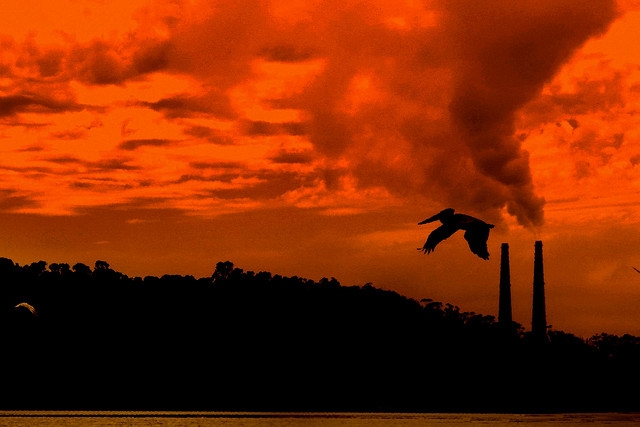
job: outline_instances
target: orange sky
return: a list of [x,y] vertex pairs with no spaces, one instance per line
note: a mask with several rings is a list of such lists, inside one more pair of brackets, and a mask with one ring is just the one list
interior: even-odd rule
[[[0,28],[0,254],[21,264],[42,261],[92,264],[99,258],[129,276],[174,274],[211,275],[217,261],[231,260],[239,268],[312,278],[335,277],[344,285],[374,284],[417,299],[428,298],[458,305],[462,310],[497,315],[500,243],[510,243],[514,319],[530,329],[534,240],[543,240],[548,321],[553,327],[585,337],[602,332],[640,335],[640,276],[632,267],[640,267],[640,100],[640,2],[596,0],[584,4],[573,1],[527,0],[516,3],[492,0],[476,4],[465,1],[269,1],[223,2],[192,0],[127,1],[65,0],[44,2],[25,0],[3,7]],[[496,224],[489,239],[490,261],[483,261],[469,251],[461,235],[454,235],[428,256],[417,251],[433,227],[416,223],[448,206]]]

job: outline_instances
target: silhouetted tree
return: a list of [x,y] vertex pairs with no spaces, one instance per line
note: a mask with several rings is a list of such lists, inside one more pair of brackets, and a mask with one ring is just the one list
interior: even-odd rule
[[[23,383],[25,378],[39,385],[36,390],[7,387],[0,389],[1,408],[96,409],[313,410],[478,411],[640,410],[640,398],[625,385],[640,381],[640,337],[600,334],[586,340],[565,332],[550,330],[548,344],[533,347],[521,325],[513,324],[520,333],[506,342],[494,317],[461,310],[458,306],[426,299],[419,302],[368,283],[362,286],[343,286],[334,278],[323,278],[318,281],[236,269],[231,261],[218,262],[211,277],[168,275],[131,278],[112,269],[106,261],[97,261],[93,270],[83,264],[69,264],[39,262],[20,267],[8,258],[0,258],[0,331],[4,338],[0,361],[5,373],[4,384]],[[17,317],[12,309],[20,301],[32,302],[39,312],[38,320]],[[67,385],[62,393],[59,384]]]
[[75,263],[72,268],[75,273],[80,276],[88,277],[91,275],[91,271],[90,267],[82,263]]
[[109,270],[110,265],[109,264],[108,262],[100,260],[97,260],[95,263],[94,272],[97,271],[102,271]]
[[229,275],[233,271],[234,265],[231,261],[226,261],[224,262],[217,262],[215,270],[212,275],[213,282],[228,279]]

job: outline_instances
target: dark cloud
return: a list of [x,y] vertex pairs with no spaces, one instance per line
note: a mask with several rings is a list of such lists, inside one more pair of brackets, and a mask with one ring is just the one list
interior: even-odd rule
[[173,48],[169,41],[151,36],[141,27],[127,33],[124,37],[117,39],[112,35],[108,37],[96,38],[87,42],[76,42],[70,34],[65,38],[67,42],[64,46],[45,47],[39,46],[33,36],[28,36],[24,42],[4,41],[5,47],[10,47],[17,51],[17,58],[15,62],[1,65],[4,75],[12,75],[18,78],[27,75],[42,82],[54,83],[73,79],[88,84],[102,85],[121,84],[130,79],[136,79],[143,75],[165,69],[169,64],[170,53]]
[[56,49],[45,52],[38,56],[36,60],[40,76],[47,78],[55,76],[59,74],[63,69],[64,51]]
[[206,126],[196,125],[198,126],[190,126],[184,129],[183,133],[186,135],[191,136],[198,138],[205,139],[212,139],[218,132],[213,129]]
[[177,141],[169,139],[152,138],[147,139],[134,139],[126,140],[119,144],[119,148],[123,150],[132,151],[145,146],[159,147],[172,145]]
[[307,124],[300,122],[286,122],[278,124],[281,128],[283,133],[287,135],[298,136],[306,135],[308,133]]
[[72,47],[66,59],[68,66],[67,73],[72,76],[86,83],[99,85],[116,84],[121,84],[128,80],[133,79],[145,74],[164,69],[168,66],[171,44],[165,41],[145,39],[141,41],[134,36],[130,38],[121,44],[99,40],[94,40],[87,44],[79,44]]
[[307,61],[315,57],[315,53],[310,49],[306,49],[299,46],[288,44],[278,45],[265,47],[260,51],[260,55],[269,61],[289,63],[302,62]]
[[253,136],[291,135],[296,136],[305,135],[307,132],[305,124],[298,122],[289,122],[279,123],[264,121],[245,121],[242,127],[246,135]]
[[569,114],[583,114],[595,111],[608,111],[614,108],[623,106],[624,102],[622,97],[624,81],[624,77],[620,73],[616,73],[612,76],[605,79],[596,79],[590,78],[577,81],[573,93],[567,94],[559,94],[551,95],[553,102],[565,112]]
[[76,157],[72,156],[64,155],[65,156],[48,157],[46,160],[53,163],[60,164],[64,164],[79,163],[82,161]]
[[17,120],[14,116],[4,123],[9,126],[19,127],[23,127],[28,130],[36,130],[50,125],[52,123],[44,122],[28,122]]
[[191,96],[183,95],[160,99],[159,101],[153,102],[142,102],[138,104],[163,113],[167,118],[175,118],[192,117],[198,115],[205,115],[214,116],[222,118],[234,118],[235,114],[230,104],[228,97],[216,90],[211,90],[207,93],[200,96]]
[[[160,111],[167,112],[167,115],[171,117],[183,117],[188,115],[193,112],[203,112],[207,110],[201,106],[195,98],[191,97],[173,97],[171,98],[164,98],[156,102],[142,103],[142,105],[146,106],[156,111]],[[177,111],[177,113],[173,113],[173,111]]]
[[579,127],[579,123],[575,118],[571,118],[567,120],[567,123],[571,126],[573,130],[577,129]]
[[105,170],[138,170],[141,168],[136,166],[131,165],[129,159],[124,159],[118,158],[108,159],[108,158],[97,161],[85,163],[90,169],[104,171]]
[[98,178],[85,178],[75,181],[70,184],[70,188],[81,189],[81,190],[88,189],[98,191],[109,191],[107,190],[119,191],[132,189],[138,187],[146,187],[151,184],[146,180],[135,182],[132,181],[124,182],[114,179],[103,177]]
[[166,41],[146,41],[140,45],[133,55],[131,67],[135,74],[145,74],[161,70],[167,67],[169,63],[169,52],[172,47],[170,43]]
[[68,60],[72,64],[74,76],[87,83],[101,85],[122,83],[127,77],[128,71],[126,66],[114,46],[104,41],[97,40],[86,46],[80,46],[73,49]]
[[[619,150],[624,141],[624,133],[617,133],[610,136],[603,136],[595,131],[585,131],[577,138],[571,141],[570,146],[572,152],[580,158],[586,155],[589,159],[590,164],[593,168],[604,165],[610,162],[617,150]],[[580,168],[584,171],[584,165]],[[584,176],[584,174],[578,174]]]
[[258,0],[248,0],[241,2],[226,2],[222,4],[211,13],[204,15],[196,22],[178,22],[173,28],[171,42],[173,47],[170,52],[169,68],[180,73],[186,72],[210,82],[224,93],[227,89],[244,80],[251,72],[250,64],[264,47],[279,44],[274,39],[282,38],[282,31],[276,25],[270,14],[266,4]]
[[171,182],[174,184],[181,184],[187,182],[191,182],[195,181],[200,182],[215,182],[228,184],[240,177],[239,173],[231,172],[226,172],[221,172],[205,174],[187,174],[183,175],[178,179]]
[[275,124],[269,122],[263,121],[249,121],[244,124],[243,128],[246,135],[255,136],[268,136],[277,134],[277,128]]
[[33,177],[39,177],[47,175],[53,173],[52,169],[48,167],[36,166],[0,166],[0,170],[7,170],[20,173],[24,176]]
[[235,143],[234,139],[225,134],[219,130],[215,129],[205,126],[195,125],[197,126],[189,126],[184,129],[183,132],[185,135],[190,136],[197,138],[206,140],[212,144],[223,145],[231,145]]
[[16,191],[12,190],[4,189],[0,189],[0,211],[5,212],[9,212],[14,211],[25,208],[33,208],[38,207],[38,203],[27,196],[18,194]]
[[81,139],[87,136],[87,130],[83,128],[77,128],[77,129],[61,131],[57,132],[53,132],[50,134],[53,138],[61,140],[76,140]]
[[287,192],[306,186],[311,186],[314,180],[313,176],[291,172],[264,170],[241,174],[243,178],[256,178],[260,181],[256,183],[246,185],[236,188],[226,188],[211,190],[209,192],[210,196],[223,199],[238,199],[267,200],[274,199],[282,195]]
[[313,153],[306,151],[290,151],[282,150],[269,158],[272,162],[276,163],[289,164],[303,164],[310,163],[314,158]]
[[28,146],[30,147],[21,148],[16,151],[23,152],[37,152],[44,151],[44,147],[40,146]]
[[246,167],[246,164],[242,162],[236,162],[228,161],[230,162],[216,161],[212,161],[208,162],[191,162],[190,167],[197,169],[242,169]]
[[11,42],[4,41],[3,47],[10,47],[17,52],[17,57],[14,63],[6,66],[5,75],[13,75],[14,78],[20,78],[25,75],[36,77],[36,76],[45,81],[53,82],[65,72],[65,60],[67,56],[67,50],[58,47],[48,48],[43,48],[37,44],[33,35],[29,35],[22,43],[18,43],[12,40]]
[[[606,78],[594,77],[586,77],[578,79],[574,82],[574,88],[570,93],[560,92],[558,88],[551,87],[549,92],[541,96],[526,106],[527,115],[537,122],[544,122],[557,119],[558,116],[567,115],[575,116],[597,112],[606,113],[624,106],[623,87],[626,76],[618,72]],[[566,121],[575,129],[579,123],[574,117]]]
[[71,101],[64,101],[39,95],[28,93],[15,94],[17,95],[0,96],[0,117],[11,116],[16,114],[25,112],[44,113],[58,113],[68,111],[81,111],[84,107]]
[[130,164],[131,159],[115,158],[107,158],[96,161],[89,161],[70,155],[64,155],[62,156],[48,157],[44,159],[49,162],[61,165],[66,165],[75,164],[80,165],[86,168],[91,172],[100,171],[127,170],[137,170],[140,168]]
[[[262,200],[273,199],[287,192],[313,183],[315,174],[265,169],[249,170],[245,164],[240,162],[194,162],[189,164],[195,171],[189,174],[185,174],[172,183],[181,183],[194,181],[209,182],[216,182],[233,185],[232,189],[228,187],[208,191],[208,194],[217,198],[230,199],[236,199],[248,198]],[[239,179],[246,181],[238,184]]]
[[87,189],[92,189],[96,187],[97,186],[93,183],[85,181],[75,181],[70,184],[71,188],[84,190]]
[[574,163],[574,177],[579,180],[592,176],[596,170],[595,165],[592,165],[589,161],[585,160],[580,160]]

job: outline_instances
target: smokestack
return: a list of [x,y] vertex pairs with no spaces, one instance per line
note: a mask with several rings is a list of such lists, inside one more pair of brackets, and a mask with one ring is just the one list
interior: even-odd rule
[[533,291],[532,320],[532,337],[535,342],[544,343],[547,339],[546,309],[545,306],[544,279],[543,259],[542,250],[542,241],[535,241],[534,266]]
[[508,243],[502,243],[501,248],[500,282],[499,287],[499,305],[498,322],[501,329],[507,333],[510,333],[512,328],[512,317],[511,294],[510,272],[509,257],[509,247]]

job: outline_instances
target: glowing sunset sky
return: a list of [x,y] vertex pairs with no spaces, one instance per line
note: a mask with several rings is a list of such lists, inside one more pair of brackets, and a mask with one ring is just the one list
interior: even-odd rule
[[[543,240],[548,324],[586,338],[599,332],[640,334],[640,275],[633,269],[640,261],[640,2],[607,0],[439,1],[322,1],[70,0],[46,1],[24,0],[3,6],[0,23],[0,255],[22,264],[38,261],[94,264],[99,258],[129,276],[174,274],[211,275],[218,261],[230,260],[239,268],[315,279],[335,276],[344,286],[370,283],[416,299],[427,298],[458,305],[462,310],[497,316],[500,244],[510,243],[514,319],[530,330],[534,240]],[[436,224],[417,226],[417,222],[448,206],[496,224],[489,239],[489,262],[472,255],[459,232],[428,256],[417,251]]]

